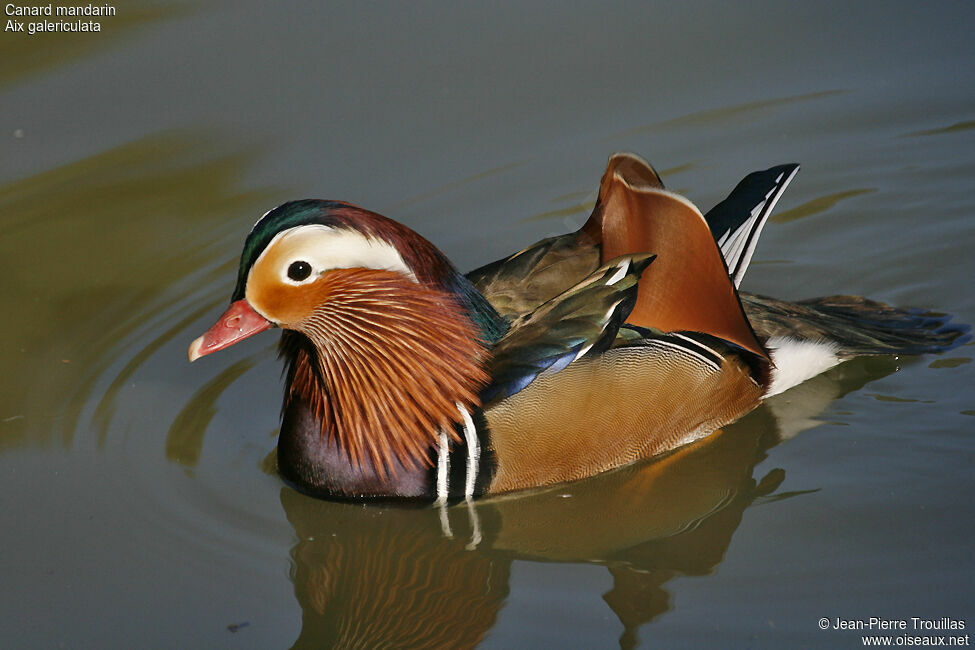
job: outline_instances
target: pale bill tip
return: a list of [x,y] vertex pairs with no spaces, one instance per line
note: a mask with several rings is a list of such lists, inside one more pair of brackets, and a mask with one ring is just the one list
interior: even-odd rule
[[188,358],[191,363],[204,355],[200,351],[203,344],[204,336],[201,336],[195,339],[190,345],[188,351]]

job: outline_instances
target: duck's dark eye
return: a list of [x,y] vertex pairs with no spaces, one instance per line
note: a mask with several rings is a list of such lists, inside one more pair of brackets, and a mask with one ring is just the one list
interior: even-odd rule
[[304,261],[294,261],[289,267],[287,273],[289,278],[295,281],[302,281],[308,278],[311,273],[311,265]]

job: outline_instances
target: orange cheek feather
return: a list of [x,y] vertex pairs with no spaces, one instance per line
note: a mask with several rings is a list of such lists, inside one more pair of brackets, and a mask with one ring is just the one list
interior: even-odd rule
[[249,285],[246,296],[248,301],[253,305],[256,310],[272,321],[283,327],[291,329],[311,316],[316,306],[328,298],[319,294],[327,292],[316,291],[318,283],[302,286],[291,286],[278,283],[273,285],[256,288],[253,293]]
[[245,296],[248,302],[262,315],[280,326],[291,329],[311,316],[318,305],[328,301],[330,292],[327,273],[313,283],[298,286],[285,284],[273,277],[263,269],[255,265],[250,275]]

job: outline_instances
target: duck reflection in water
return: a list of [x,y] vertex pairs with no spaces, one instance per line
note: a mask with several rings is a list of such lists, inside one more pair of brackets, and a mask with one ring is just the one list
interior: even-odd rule
[[[711,574],[722,560],[745,509],[759,499],[780,499],[800,493],[776,492],[786,475],[782,469],[772,469],[756,479],[753,472],[770,447],[815,422],[816,411],[838,397],[896,369],[893,361],[874,359],[848,363],[794,390],[787,400],[773,400],[722,432],[665,456],[576,483],[437,509],[368,506],[321,501],[283,487],[281,501],[299,540],[292,551],[292,580],[304,617],[295,648],[348,647],[464,648],[477,646],[496,624],[509,595],[509,578],[514,560],[605,565],[613,579],[613,588],[601,596],[621,622],[620,647],[636,647],[639,628],[673,607],[665,584],[675,577]],[[806,404],[807,411],[782,414],[782,410]]]

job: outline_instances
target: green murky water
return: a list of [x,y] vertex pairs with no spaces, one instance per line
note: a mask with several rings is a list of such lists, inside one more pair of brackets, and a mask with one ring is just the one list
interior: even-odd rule
[[975,368],[970,345],[938,357],[856,360],[770,402],[715,438],[665,459],[556,489],[449,510],[389,509],[314,501],[282,485],[268,459],[274,448],[281,387],[273,334],[188,366],[185,346],[218,315],[228,299],[243,235],[264,210],[291,197],[346,199],[402,220],[439,245],[464,269],[583,223],[608,154],[632,149],[656,164],[668,185],[708,209],[750,170],[798,160],[804,167],[768,225],[743,288],[789,299],[847,292],[954,313],[961,322],[975,323],[972,247],[975,243],[975,69],[970,36],[975,10],[967,3],[681,5],[536,3],[498,7],[436,3],[331,4],[314,10],[256,3],[124,2],[95,34],[0,34],[0,285],[4,307],[0,361],[0,632],[4,647],[466,647],[858,647],[860,633],[818,629],[819,618],[953,618],[974,625]]

